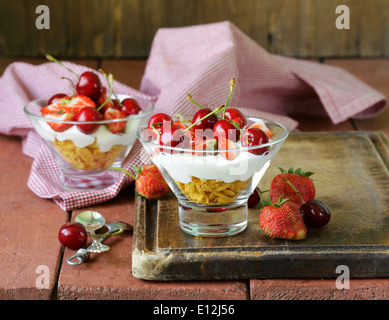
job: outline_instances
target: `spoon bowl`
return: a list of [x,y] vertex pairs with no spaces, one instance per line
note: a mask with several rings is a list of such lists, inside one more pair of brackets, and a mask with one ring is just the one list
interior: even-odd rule
[[85,226],[86,231],[90,233],[93,237],[93,241],[91,245],[88,249],[89,252],[94,252],[98,253],[110,250],[109,246],[105,245],[98,241],[95,235],[95,230],[102,228],[105,224],[105,218],[99,213],[95,211],[84,211],[78,215],[75,219],[75,221],[80,223]]

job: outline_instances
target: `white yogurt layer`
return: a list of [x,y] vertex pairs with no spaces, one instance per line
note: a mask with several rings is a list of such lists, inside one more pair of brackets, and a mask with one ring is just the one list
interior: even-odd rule
[[263,170],[265,172],[270,163],[272,156],[269,154],[258,156],[246,151],[241,153],[233,160],[227,160],[220,154],[216,155],[196,156],[189,153],[177,153],[173,154],[159,153],[152,154],[153,161],[163,166],[173,179],[182,183],[189,183],[193,177],[204,179],[212,179],[221,180],[227,183],[239,180],[243,181],[252,177],[255,172]]
[[96,142],[99,147],[101,152],[107,152],[115,145],[132,145],[136,138],[136,132],[141,124],[142,119],[131,119],[131,115],[127,123],[125,132],[121,134],[112,134],[107,125],[103,124],[98,128],[98,130],[91,134],[85,134],[78,130],[77,126],[75,125],[63,132],[57,132],[51,129],[47,122],[41,120],[35,125],[35,129],[42,138],[48,141],[64,141],[69,140],[73,142],[76,147],[83,148]]

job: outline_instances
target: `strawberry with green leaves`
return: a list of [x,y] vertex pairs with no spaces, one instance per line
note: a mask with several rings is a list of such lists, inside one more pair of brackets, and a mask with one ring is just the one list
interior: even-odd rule
[[281,173],[274,177],[271,183],[269,195],[272,202],[275,202],[279,200],[281,196],[282,196],[299,205],[299,206],[306,202],[313,200],[315,196],[316,192],[314,184],[310,176],[314,173],[310,172],[303,172],[300,168],[294,171],[292,167],[287,171],[281,168],[280,169]]
[[158,169],[154,164],[146,165],[140,168],[133,168],[137,173],[135,176],[126,170],[121,168],[110,168],[110,170],[118,170],[123,172],[131,177],[135,180],[135,189],[136,193],[148,199],[157,199],[162,197],[170,192],[170,188],[166,182],[162,175]]
[[299,210],[299,205],[285,198],[281,197],[277,202],[273,203],[270,201],[263,201],[264,206],[259,215],[259,222],[260,226],[268,236],[273,238],[295,240],[300,240],[305,238],[307,234],[307,230]]

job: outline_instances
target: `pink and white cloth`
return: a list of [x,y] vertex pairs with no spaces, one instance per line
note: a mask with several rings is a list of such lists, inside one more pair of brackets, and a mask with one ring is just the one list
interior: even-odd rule
[[[186,94],[190,93],[197,102],[205,106],[216,107],[225,102],[228,96],[230,78],[236,78],[236,85],[229,106],[237,106],[246,114],[280,122],[290,130],[297,129],[298,123],[289,115],[295,113],[326,115],[336,124],[353,117],[370,117],[376,115],[386,107],[386,97],[349,73],[337,67],[270,54],[231,23],[227,21],[218,23],[178,28],[165,28],[158,30],[153,41],[140,89],[136,90],[116,81],[114,85],[114,92],[149,98],[156,101],[156,112],[193,114],[197,107],[187,100]],[[60,78],[64,75],[64,69],[55,63],[44,63],[37,66],[19,62],[9,65],[0,79],[0,134],[21,136],[23,152],[34,159],[27,183],[30,189],[40,197],[53,199],[63,210],[67,211],[103,202],[113,198],[133,181],[124,173],[116,184],[102,190],[79,192],[61,190],[59,183],[60,170],[50,152],[33,129],[23,110],[24,104],[35,99],[46,99],[58,92],[71,92],[72,88],[69,82]],[[122,166],[129,170],[130,165],[137,166],[149,160],[140,156],[141,146],[138,141]],[[64,63],[79,74],[89,68],[64,61]]]

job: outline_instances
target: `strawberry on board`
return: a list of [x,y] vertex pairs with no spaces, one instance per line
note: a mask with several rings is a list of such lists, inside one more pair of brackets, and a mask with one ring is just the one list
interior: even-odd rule
[[[76,119],[76,115],[72,113],[63,111],[64,110],[60,110],[56,113],[45,114],[45,118],[49,119],[67,121],[75,121]],[[61,123],[51,122],[47,122],[50,127],[55,131],[58,132],[62,132],[68,129],[73,126],[73,124]]]
[[268,236],[273,238],[295,240],[300,240],[305,238],[307,234],[307,230],[299,210],[299,205],[281,197],[276,203],[268,202],[264,201],[264,206],[259,215],[259,222],[260,226]]
[[277,201],[281,196],[286,197],[291,201],[301,205],[306,202],[313,200],[316,192],[314,184],[310,176],[314,173],[310,172],[303,172],[300,168],[294,171],[292,167],[287,171],[281,168],[280,169],[281,173],[274,177],[271,183],[269,195],[272,202]]
[[[108,107],[110,108],[106,109],[103,115],[103,120],[126,119],[129,116],[120,110],[114,108]],[[128,121],[119,121],[117,122],[107,123],[107,125],[112,133],[115,134],[120,133],[124,133],[126,128],[127,122]]]

